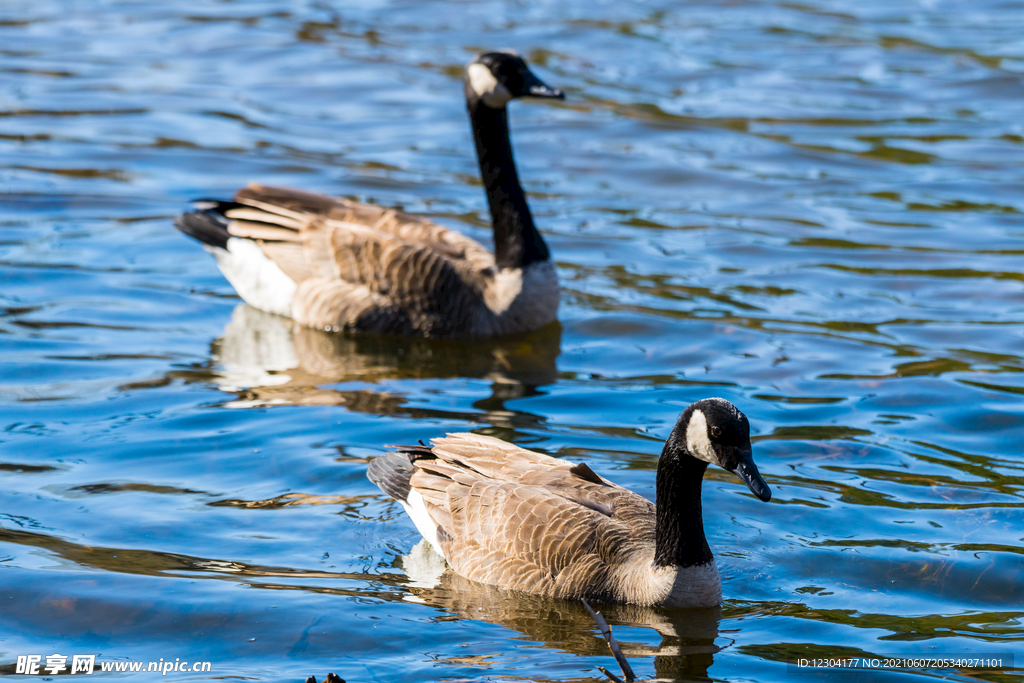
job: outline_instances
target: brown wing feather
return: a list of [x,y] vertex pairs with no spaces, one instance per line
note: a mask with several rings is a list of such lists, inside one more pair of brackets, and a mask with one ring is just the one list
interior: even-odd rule
[[474,312],[483,308],[482,295],[478,288],[466,280],[463,269],[446,256],[429,247],[410,243],[397,236],[381,233],[369,228],[355,228],[347,224],[329,223],[334,264],[341,279],[363,285],[388,300],[390,306],[400,310],[416,328],[438,336],[456,335],[466,332],[474,322]]
[[494,262],[491,254],[474,240],[420,217],[393,210],[290,189],[252,185],[237,192],[235,202],[241,205],[227,210],[229,235],[254,239],[268,257],[299,285],[293,300],[293,315],[300,324],[329,329],[350,329],[406,335],[465,336],[478,321],[475,312],[486,310],[482,292],[483,282]]
[[274,241],[260,243],[261,250],[284,271],[286,275],[296,282],[301,283],[314,275],[303,245],[295,242]]
[[236,192],[235,201],[271,212],[276,208],[280,211],[304,216],[308,219],[319,218],[367,227],[384,234],[390,234],[412,244],[428,247],[452,259],[465,260],[479,270],[494,265],[493,255],[478,242],[462,234],[435,223],[426,218],[396,210],[290,189],[253,184]]
[[454,571],[467,578],[505,588],[566,598],[608,596],[611,589],[609,581],[613,568],[628,561],[639,547],[654,542],[654,505],[642,497],[569,462],[522,449],[497,439],[468,434],[455,434],[433,442],[434,459],[417,459],[410,485],[422,495],[430,516],[439,526],[439,543]]

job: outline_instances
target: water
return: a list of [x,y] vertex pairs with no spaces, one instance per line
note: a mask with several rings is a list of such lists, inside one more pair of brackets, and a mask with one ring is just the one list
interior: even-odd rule
[[[790,680],[795,656],[1014,654],[1000,670],[944,675],[994,681],[1022,680],[1024,320],[1024,164],[1024,4],[998,1],[649,3],[368,2],[354,7],[316,2],[179,3],[14,1],[0,12],[0,669],[12,674],[18,654],[99,654],[99,661],[209,660],[212,672],[168,677],[296,681],[332,670],[351,681],[498,680],[601,681],[597,665],[617,670],[591,619],[578,605],[508,594],[448,578],[425,588],[409,567],[418,535],[404,514],[365,479],[366,463],[386,446],[468,429],[587,463],[598,472],[651,497],[660,445],[685,404],[712,394],[734,401],[751,419],[756,459],[775,496],[761,504],[729,473],[710,470],[704,489],[707,535],[722,568],[725,600],[720,614],[606,609],[637,674],[669,680]],[[301,330],[242,306],[207,255],[171,227],[191,197],[224,196],[250,180],[348,196],[425,214],[486,241],[486,211],[457,75],[478,48],[521,49],[547,82],[568,92],[565,103],[515,103],[510,110],[518,164],[563,280],[561,327],[525,337],[475,345],[345,338]],[[919,670],[865,674],[882,682],[935,676]]]

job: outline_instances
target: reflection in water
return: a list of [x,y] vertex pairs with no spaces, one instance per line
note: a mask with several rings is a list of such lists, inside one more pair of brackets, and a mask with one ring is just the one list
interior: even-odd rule
[[[207,558],[184,554],[123,547],[86,546],[37,530],[0,528],[0,542],[33,547],[80,566],[103,571],[146,576],[186,576],[234,580],[240,577],[281,577],[311,579],[343,579],[358,580],[366,578],[361,574],[307,570],[288,567],[274,567],[247,563],[239,561]],[[393,598],[391,593],[366,591],[338,591],[344,594]],[[397,585],[402,584],[402,577],[396,574],[378,576],[379,583]]]
[[[494,623],[523,634],[528,639],[581,656],[610,656],[609,650],[594,621],[581,603],[510,591],[468,580],[446,569],[444,560],[422,539],[407,555],[396,558],[395,564],[405,571],[410,581],[407,587],[410,593],[405,599],[449,612],[457,617]],[[720,608],[689,610],[668,610],[628,605],[594,604],[611,625],[626,657],[654,657],[654,666],[659,678],[704,678],[719,648],[715,643],[722,614]],[[662,637],[658,645],[633,642],[622,627],[653,629]]]
[[[452,614],[451,618],[433,616],[434,620],[466,619],[494,623],[522,634],[524,639],[582,657],[611,657],[595,623],[582,604],[513,592],[469,581],[445,569],[444,561],[423,540],[406,555],[395,559],[395,572],[375,573],[370,584],[366,574],[328,570],[259,565],[240,561],[121,547],[86,546],[34,529],[0,529],[0,542],[36,548],[79,567],[126,575],[227,581],[272,591],[298,591],[388,602],[409,601]],[[719,647],[715,645],[722,616],[720,608],[693,610],[663,610],[627,605],[593,605],[608,619],[627,658],[652,657],[659,679],[704,679]],[[61,614],[66,623],[78,622],[98,633],[117,633],[126,625],[142,622],[152,624],[152,618],[133,604],[110,600],[101,603],[102,618],[86,607]],[[184,614],[169,612],[162,616],[183,620],[188,628],[200,631],[224,626],[224,620],[247,619],[246,613],[225,614],[215,611]],[[38,612],[44,620],[53,603],[38,609],[40,586],[23,586],[4,608]],[[662,640],[658,645],[632,641],[629,627],[655,630]],[[449,658],[450,663],[480,664],[476,661]],[[354,497],[345,504],[359,507],[365,502]],[[304,500],[294,504],[318,504],[339,502]],[[237,500],[211,504],[236,505]],[[335,609],[328,603],[324,603],[324,610]]]
[[498,423],[513,422],[520,416],[504,409],[503,401],[533,395],[537,386],[554,382],[557,375],[556,359],[560,351],[561,327],[556,323],[529,334],[473,342],[409,339],[365,335],[351,336],[324,332],[293,324],[290,320],[241,304],[236,308],[222,336],[212,343],[211,354],[218,368],[209,376],[222,390],[238,394],[238,398],[226,405],[233,407],[312,404],[343,405],[352,411],[379,414],[416,414],[421,411],[407,407],[403,396],[385,391],[336,389],[323,386],[347,382],[379,382],[384,380],[465,377],[491,380],[492,396],[476,404]]

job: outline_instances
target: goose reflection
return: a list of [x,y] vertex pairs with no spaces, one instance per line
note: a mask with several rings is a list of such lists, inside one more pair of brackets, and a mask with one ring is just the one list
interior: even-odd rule
[[[610,652],[593,619],[581,603],[504,590],[468,580],[447,569],[444,560],[423,540],[407,554],[396,558],[393,566],[404,571],[408,579],[406,600],[449,612],[457,618],[491,622],[520,633],[527,639],[580,656],[595,657],[611,657]],[[635,667],[639,663],[632,658],[653,657],[658,680],[705,680],[714,656],[721,648],[716,645],[722,613],[720,607],[702,609],[672,610],[627,605],[593,604],[612,626],[623,652]],[[630,634],[621,627],[653,628],[662,639],[658,645],[630,642]]]
[[402,395],[382,390],[343,390],[327,386],[347,382],[378,382],[395,379],[419,379],[457,377],[490,380],[493,395],[475,404],[500,423],[503,416],[513,421],[522,414],[504,410],[504,401],[536,394],[536,386],[553,383],[557,377],[556,359],[560,352],[561,329],[557,322],[531,333],[484,341],[449,341],[368,336],[346,336],[297,325],[290,320],[241,304],[236,308],[221,337],[210,345],[215,368],[210,378],[223,390],[238,395],[226,405],[233,407],[312,404],[343,405],[350,410],[380,414],[424,414],[430,410],[410,408]]

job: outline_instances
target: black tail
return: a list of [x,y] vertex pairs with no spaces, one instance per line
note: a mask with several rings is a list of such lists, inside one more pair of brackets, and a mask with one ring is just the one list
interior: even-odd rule
[[175,220],[175,225],[180,231],[204,244],[225,249],[230,235],[227,228],[229,221],[224,212],[241,205],[236,203],[213,200],[196,200],[195,205],[197,210],[180,215]]
[[375,484],[386,494],[399,501],[406,501],[410,492],[410,479],[414,470],[408,455],[400,452],[390,452],[371,460],[368,467],[367,476]]

